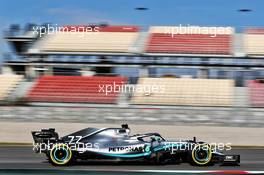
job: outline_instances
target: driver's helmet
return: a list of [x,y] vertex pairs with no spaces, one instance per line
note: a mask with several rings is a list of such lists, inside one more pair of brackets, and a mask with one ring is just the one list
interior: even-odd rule
[[130,135],[130,127],[129,129],[128,124],[123,124],[121,125],[124,130],[125,128],[125,131],[126,135]]
[[152,135],[151,140],[156,141],[161,141],[161,138],[158,136],[153,136]]

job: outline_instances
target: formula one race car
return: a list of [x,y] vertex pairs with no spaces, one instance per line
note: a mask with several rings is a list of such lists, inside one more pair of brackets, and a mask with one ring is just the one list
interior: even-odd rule
[[238,165],[240,162],[240,155],[226,155],[220,152],[218,148],[215,148],[204,142],[197,142],[195,136],[193,140],[175,141],[171,141],[165,140],[159,133],[148,133],[144,134],[130,135],[130,130],[127,124],[123,124],[121,128],[104,128],[100,129],[94,128],[87,128],[65,136],[60,138],[54,129],[43,129],[40,131],[32,131],[34,142],[34,146],[33,150],[38,153],[45,153],[50,161],[53,165],[68,165],[74,162],[85,160],[103,160],[107,159],[119,161],[146,161],[150,163],[156,163],[161,164],[179,162],[177,163],[186,162],[195,165],[201,166],[212,165],[216,163]]

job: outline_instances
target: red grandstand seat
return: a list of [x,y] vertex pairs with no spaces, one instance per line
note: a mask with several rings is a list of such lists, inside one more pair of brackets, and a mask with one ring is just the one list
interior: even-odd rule
[[[75,76],[43,76],[38,79],[26,98],[27,101],[40,102],[65,102],[96,103],[116,103],[118,97],[120,93],[119,89],[114,90],[114,84],[120,86],[127,82],[127,78],[121,77],[99,77],[95,76],[91,77]],[[110,85],[108,91],[109,90],[111,85],[112,91],[107,93],[106,93],[105,89],[107,85]],[[104,87],[104,91],[99,87]]]
[[59,31],[62,31],[77,32],[75,31],[80,32],[90,31],[86,29],[94,29],[92,31],[96,31],[95,30],[95,27],[97,31],[102,32],[138,32],[140,31],[140,27],[136,26],[98,26],[80,25],[65,25],[67,26],[63,26],[63,28]]
[[138,32],[140,31],[140,27],[136,26],[107,26],[103,27],[99,27],[99,31],[102,32]]
[[247,28],[245,31],[246,34],[264,34],[264,28]]
[[186,54],[211,54],[230,55],[231,53],[231,49],[232,45],[231,42],[232,38],[231,35],[223,34],[222,35],[218,34],[214,36],[213,36],[209,34],[176,34],[172,36],[171,34],[159,33],[152,33],[151,32],[149,41],[146,50],[149,53],[163,53]]
[[264,82],[260,80],[249,80],[247,84],[248,84],[249,93],[251,104],[254,107],[264,107]]

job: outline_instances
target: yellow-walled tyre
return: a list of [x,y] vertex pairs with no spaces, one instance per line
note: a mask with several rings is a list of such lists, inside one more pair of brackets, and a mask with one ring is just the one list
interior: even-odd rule
[[65,144],[55,144],[52,148],[49,154],[50,160],[52,164],[58,166],[62,166],[69,165],[72,161],[72,152],[70,148]]
[[197,144],[192,151],[191,159],[192,159],[191,163],[195,165],[201,166],[205,166],[210,164],[212,159],[212,151],[209,145],[207,144]]

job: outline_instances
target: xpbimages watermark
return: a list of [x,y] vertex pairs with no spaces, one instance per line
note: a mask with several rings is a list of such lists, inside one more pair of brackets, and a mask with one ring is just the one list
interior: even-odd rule
[[175,37],[175,35],[180,34],[206,34],[212,36],[210,37],[215,37],[218,35],[229,35],[235,32],[233,27],[206,27],[190,25],[184,25],[186,26],[179,24],[181,25],[176,26],[158,27],[153,27],[152,29],[152,33],[160,33],[169,34],[172,36],[170,37]]
[[174,154],[178,152],[179,151],[190,151],[196,148],[197,149],[209,150],[209,148],[212,152],[221,151],[228,151],[232,150],[232,148],[231,143],[218,143],[200,144],[189,144],[185,142],[187,141],[180,140],[180,141],[176,143],[174,142],[167,142],[165,145],[165,150],[171,151],[169,152],[172,154]]
[[52,25],[48,24],[44,26],[34,26],[33,29],[34,34],[39,35],[37,36],[41,37],[47,34],[55,34],[60,33],[65,34],[63,33],[78,35],[79,37],[83,37],[86,35],[97,34],[95,33],[99,32],[99,27],[97,26],[59,26],[56,24]]
[[100,148],[100,143],[96,142],[83,142],[81,141],[83,137],[84,136],[69,136],[67,137],[71,140],[67,143],[57,143],[51,142],[49,139],[47,142],[39,143],[33,143],[33,151],[35,151],[39,153],[44,153],[53,149],[51,148],[57,147],[58,149],[62,149],[66,147],[69,147],[69,149],[74,150],[76,150],[80,152],[81,153],[87,150],[87,149],[89,150],[98,151]]
[[150,95],[153,93],[164,93],[165,91],[165,85],[141,85],[139,84],[135,85],[119,83],[114,82],[111,84],[99,84],[98,88],[98,92],[101,93],[105,93],[103,94],[108,95],[114,93],[133,93],[137,92],[138,93],[142,93],[145,95]]

